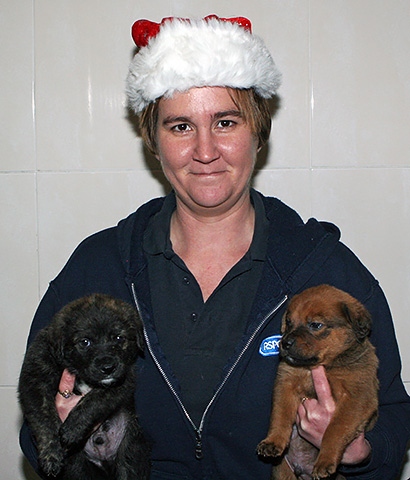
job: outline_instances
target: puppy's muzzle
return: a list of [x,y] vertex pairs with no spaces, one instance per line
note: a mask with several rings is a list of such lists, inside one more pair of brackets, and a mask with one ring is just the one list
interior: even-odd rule
[[117,362],[113,359],[112,359],[108,357],[103,359],[99,362],[97,360],[97,365],[99,365],[100,371],[105,375],[109,375],[113,373],[116,369],[117,367]]
[[282,358],[289,364],[295,366],[312,366],[317,364],[318,360],[317,356],[307,356],[298,348],[297,335],[291,332],[283,336],[281,340],[280,349]]
[[112,374],[116,371],[118,366],[118,362],[114,357],[108,356],[104,356],[102,357],[97,357],[95,360],[94,365],[95,363],[95,368],[99,370],[103,375],[107,376]]
[[281,341],[281,345],[284,351],[289,351],[294,344],[295,342],[295,337],[291,336],[284,336]]

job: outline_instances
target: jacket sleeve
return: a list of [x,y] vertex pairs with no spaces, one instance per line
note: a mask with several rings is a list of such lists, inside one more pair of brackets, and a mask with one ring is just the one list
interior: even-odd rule
[[[39,331],[44,327],[49,324],[55,313],[60,309],[58,296],[54,287],[50,285],[37,310],[31,326],[30,332],[28,340],[28,345],[31,343]],[[35,445],[35,441],[29,428],[25,420],[20,431],[20,446],[25,456],[36,472],[39,474],[37,456],[37,450]]]
[[393,480],[398,478],[410,435],[410,399],[405,390],[401,377],[401,361],[389,307],[382,291],[378,285],[374,284],[372,295],[365,303],[373,318],[373,324],[371,340],[375,346],[379,361],[379,368],[378,375],[380,383],[379,398],[379,418],[374,428],[365,435],[371,444],[372,452],[370,460],[365,465],[354,467],[343,467],[341,472],[349,478]]
[[[124,281],[124,271],[118,251],[116,228],[110,228],[86,238],[75,250],[64,267],[58,275],[50,284],[36,311],[31,327],[28,339],[28,345],[32,342],[39,331],[50,323],[55,314],[65,305],[72,301],[85,295],[98,292],[105,293],[130,301],[128,289]],[[25,423],[20,433],[20,443],[22,451],[34,468],[38,471],[36,448],[29,428]]]

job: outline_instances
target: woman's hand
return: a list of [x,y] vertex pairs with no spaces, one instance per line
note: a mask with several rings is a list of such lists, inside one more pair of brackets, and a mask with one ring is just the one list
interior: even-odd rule
[[55,401],[56,409],[59,416],[62,422],[64,422],[70,412],[77,404],[82,397],[82,396],[72,393],[74,388],[75,382],[75,375],[71,374],[66,368],[62,374],[60,381],[58,393],[56,394]]
[[[320,448],[324,433],[334,413],[336,407],[326,375],[323,365],[312,370],[312,377],[317,397],[317,399],[305,399],[298,408],[297,421],[296,421],[299,433],[302,437],[318,448]],[[362,462],[368,458],[371,452],[371,448],[363,433],[362,433],[348,445],[344,453],[341,463],[348,465],[357,464]]]

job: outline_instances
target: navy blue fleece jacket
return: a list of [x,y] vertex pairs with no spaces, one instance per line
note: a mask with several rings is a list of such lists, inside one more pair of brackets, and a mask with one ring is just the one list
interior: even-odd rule
[[[52,281],[36,313],[29,336],[29,343],[41,328],[47,325],[53,316],[62,306],[81,296],[95,292],[110,294],[136,305],[143,320],[147,345],[145,357],[137,361],[136,409],[143,428],[153,443],[151,480],[219,480],[261,480],[270,478],[271,465],[256,455],[256,446],[266,435],[270,414],[272,390],[278,362],[273,340],[280,332],[281,319],[288,299],[305,288],[324,283],[333,285],[348,292],[365,304],[373,318],[372,340],[380,360],[380,410],[377,425],[367,435],[372,447],[372,458],[364,465],[342,469],[347,478],[389,480],[397,477],[410,433],[410,400],[405,391],[400,376],[401,365],[389,308],[379,284],[352,252],[340,242],[340,231],[333,225],[311,219],[305,224],[296,213],[277,199],[262,197],[270,225],[269,241],[265,266],[249,317],[246,331],[225,367],[223,378],[205,412],[199,425],[194,425],[186,411],[179,395],[179,385],[160,347],[154,326],[146,261],[142,247],[142,240],[148,220],[162,207],[163,199],[153,199],[116,226],[93,235],[80,244],[56,279]],[[21,446],[30,462],[37,468],[35,447],[28,428],[24,424],[21,434]]]

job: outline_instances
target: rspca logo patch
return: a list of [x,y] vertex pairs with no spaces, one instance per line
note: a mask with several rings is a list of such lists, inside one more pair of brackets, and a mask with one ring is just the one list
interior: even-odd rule
[[262,341],[259,349],[259,353],[263,356],[270,356],[279,355],[279,346],[282,335],[275,335],[266,338]]

